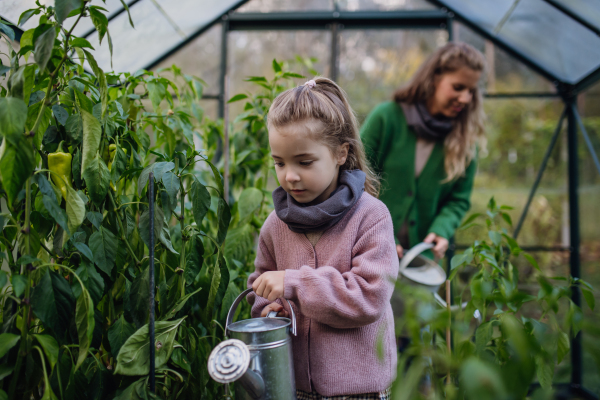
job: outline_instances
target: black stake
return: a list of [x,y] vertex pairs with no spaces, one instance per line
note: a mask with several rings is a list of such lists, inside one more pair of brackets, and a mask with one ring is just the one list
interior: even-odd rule
[[152,393],[155,393],[155,337],[154,324],[155,320],[154,297],[155,276],[154,271],[154,188],[154,176],[152,172],[149,173],[149,206],[150,228],[149,241],[150,245],[149,250],[149,288],[150,292],[149,305],[149,350],[150,364],[149,379],[150,389]]

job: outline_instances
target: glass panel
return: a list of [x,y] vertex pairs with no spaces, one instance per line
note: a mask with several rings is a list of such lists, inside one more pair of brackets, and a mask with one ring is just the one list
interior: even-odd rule
[[435,9],[437,8],[426,0],[337,0],[340,10],[347,11],[370,10],[378,10],[383,11],[404,9],[409,10],[414,10]]
[[567,83],[576,83],[600,65],[600,38],[596,35],[543,0],[524,0],[517,2],[510,0],[488,0],[484,1],[472,0],[441,0],[446,4],[493,35],[497,36],[531,59],[559,79]]
[[[600,276],[598,272],[598,261],[600,257],[600,227],[597,222],[600,211],[600,175],[594,164],[589,150],[580,133],[578,138],[580,162],[579,166],[580,174],[580,188],[579,193],[581,241],[581,276],[595,288],[594,294],[596,307],[600,306]],[[600,381],[598,377],[600,373],[600,322],[597,317],[598,307],[594,313],[584,302],[583,308],[585,319],[583,339],[583,382],[585,387],[596,394],[600,392]],[[583,122],[597,155],[600,156],[600,104],[598,100],[600,93],[600,84],[597,84],[578,97],[578,105]]]
[[236,12],[260,12],[262,13],[288,11],[318,11],[333,10],[333,0],[305,0],[301,1],[293,0],[251,0],[236,10]]
[[487,93],[518,93],[529,92],[556,93],[556,88],[552,83],[500,48],[491,41],[484,38],[466,26],[455,21],[453,25],[453,30],[454,40],[467,43],[473,46],[485,55],[487,66],[483,80]]
[[378,103],[391,100],[394,90],[408,81],[420,65],[437,47],[446,43],[447,39],[447,32],[440,30],[342,30],[340,40],[339,76],[338,81],[348,94],[352,106],[361,122]]
[[[318,60],[313,67],[319,74],[325,76],[329,75],[330,50],[331,46],[331,35],[329,31],[235,31],[230,33],[229,38],[228,72],[229,78],[229,97],[239,93],[256,91],[256,86],[244,81],[247,76],[265,76],[269,79],[273,78],[272,61],[275,57],[279,61],[290,60],[291,69],[308,77],[310,73],[294,60],[297,55],[304,58],[314,57]],[[240,101],[230,105],[229,115],[234,116],[243,111],[244,102]],[[303,84],[307,79],[297,79],[296,84]]]
[[598,3],[587,0],[554,0],[554,1],[575,14],[587,22],[596,27],[600,27],[600,7]]
[[[494,196],[497,203],[514,207],[510,213],[515,227],[525,205],[545,153],[556,127],[563,106],[561,101],[557,99],[485,99],[484,106],[487,115],[486,130],[488,154],[481,154],[471,201],[472,205],[469,213],[485,212],[489,199]],[[519,243],[524,246],[534,245],[549,246],[568,246],[568,212],[566,136],[562,134],[553,151],[519,236]],[[460,244],[469,244],[483,233],[476,228],[465,231],[457,231],[456,242]]]
[[217,24],[201,35],[184,47],[157,65],[154,69],[165,67],[169,67],[174,64],[178,66],[184,73],[196,76],[204,80],[206,84],[204,91],[207,94],[219,94],[219,86],[221,58],[221,25]]

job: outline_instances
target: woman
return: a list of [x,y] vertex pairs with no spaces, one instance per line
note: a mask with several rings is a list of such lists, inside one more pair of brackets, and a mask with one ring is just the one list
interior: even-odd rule
[[398,90],[394,96],[394,101],[381,104],[374,109],[363,125],[361,135],[367,154],[372,166],[382,179],[380,199],[389,209],[393,220],[398,256],[402,257],[403,251],[422,241],[434,244],[433,255],[440,260],[448,249],[449,241],[470,206],[470,199],[476,168],[476,156],[477,148],[485,149],[482,100],[478,85],[484,66],[484,56],[471,46],[464,43],[448,43],[437,51],[422,65],[408,85]]

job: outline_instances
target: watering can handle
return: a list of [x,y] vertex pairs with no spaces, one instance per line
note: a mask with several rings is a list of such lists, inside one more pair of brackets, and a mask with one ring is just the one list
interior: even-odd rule
[[399,271],[401,272],[403,270],[413,261],[413,259],[423,252],[434,247],[434,244],[430,243],[421,242],[413,247],[405,253],[403,257],[400,261]]
[[[238,305],[246,296],[246,295],[254,290],[250,288],[245,290],[236,298],[231,307],[228,313],[226,321],[225,330],[227,333],[228,326],[233,322],[232,320]],[[291,331],[294,336],[297,336],[296,323],[296,319],[294,311],[291,304],[289,300],[285,299],[289,305],[292,325]]]

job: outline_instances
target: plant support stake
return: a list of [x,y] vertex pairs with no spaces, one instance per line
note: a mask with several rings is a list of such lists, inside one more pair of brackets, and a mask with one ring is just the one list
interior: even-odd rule
[[149,177],[149,215],[150,219],[149,230],[149,244],[149,294],[149,324],[148,328],[149,332],[149,354],[150,360],[149,383],[151,392],[155,394],[155,337],[154,324],[155,320],[154,299],[154,286],[155,282],[154,265],[154,177],[153,172],[150,172]]

